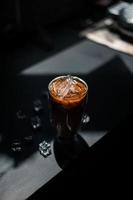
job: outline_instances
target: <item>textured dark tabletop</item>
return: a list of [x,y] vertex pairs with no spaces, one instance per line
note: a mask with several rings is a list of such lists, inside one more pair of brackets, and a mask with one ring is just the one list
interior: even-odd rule
[[[89,97],[86,111],[90,117],[90,121],[86,126],[81,128],[80,133],[81,135],[90,147],[90,148],[95,144],[126,116],[132,112],[133,92],[131,93],[133,86],[132,76],[133,68],[133,60],[128,56],[117,52],[105,47],[98,45],[87,40],[83,40],[77,44],[47,59],[29,67],[29,68],[22,71],[15,77],[10,77],[12,83],[6,92],[5,97],[5,108],[6,112],[4,120],[8,115],[7,126],[10,127],[5,127],[6,137],[10,137],[8,141],[4,140],[5,144],[2,143],[2,138],[4,138],[4,134],[2,132],[0,140],[2,147],[0,150],[0,200],[23,200],[27,198],[48,182],[54,177],[62,171],[55,158],[53,150],[53,141],[54,133],[50,126],[50,123],[48,117],[48,103],[46,97],[43,96],[42,91],[47,93],[47,86],[50,80],[57,75],[66,74],[73,74],[81,77],[89,84]],[[39,133],[35,133],[27,126],[25,130],[21,130],[19,126],[15,125],[15,121],[14,117],[16,112],[21,108],[25,111],[29,118],[34,114],[32,110],[32,104],[33,100],[38,98],[43,100],[44,110],[40,117],[42,120],[42,128]],[[25,156],[23,156],[23,151],[20,155],[20,159],[16,159],[4,145],[10,146],[10,141],[18,136],[20,130],[20,137],[22,139],[24,131],[28,135],[33,134],[34,140],[34,146],[26,147],[30,153],[24,152]],[[38,144],[45,139],[45,140],[51,143],[52,150],[52,154],[45,159],[38,151]]]

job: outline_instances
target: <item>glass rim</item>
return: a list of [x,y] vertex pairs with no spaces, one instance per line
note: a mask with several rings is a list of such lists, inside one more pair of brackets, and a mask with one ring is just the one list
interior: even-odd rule
[[[58,76],[54,78],[49,82],[48,86],[48,90],[51,95],[50,89],[49,89],[53,82],[61,78],[65,78],[69,75],[60,75],[62,76]],[[88,86],[86,82],[81,78],[80,77],[71,75],[75,81],[77,79],[78,80],[85,85],[86,89],[85,95],[88,91]]]

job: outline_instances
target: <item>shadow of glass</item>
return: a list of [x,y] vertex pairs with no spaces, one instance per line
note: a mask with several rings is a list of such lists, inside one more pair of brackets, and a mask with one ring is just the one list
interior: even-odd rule
[[86,153],[89,147],[89,146],[85,140],[79,135],[78,134],[73,137],[75,138],[69,139],[64,139],[64,140],[59,138],[55,138],[53,146],[55,158],[59,166],[63,169],[64,169],[72,165],[74,162],[75,161],[84,154]]

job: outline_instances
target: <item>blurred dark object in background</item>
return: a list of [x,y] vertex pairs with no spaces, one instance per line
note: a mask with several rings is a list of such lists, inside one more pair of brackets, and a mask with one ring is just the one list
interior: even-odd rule
[[30,0],[26,1],[18,0],[2,0],[2,6],[0,9],[1,10],[0,14],[2,21],[0,28],[4,28],[4,29],[8,30],[16,26],[20,28],[25,28],[29,30],[34,29],[37,27],[35,26],[44,25],[48,25],[48,24],[70,19],[71,18],[80,15],[81,17],[85,11],[87,7],[86,5],[87,1],[87,0],[81,1],[83,0],[57,0],[55,1],[51,0],[47,1],[41,0]]
[[[107,7],[112,4],[118,2],[117,0],[54,0],[56,1],[51,0],[47,1],[41,0],[0,0],[2,1],[0,9],[0,15],[1,19],[0,28],[0,39],[5,47],[5,42],[8,43],[11,41],[11,47],[12,45],[14,37],[17,44],[21,41],[23,45],[23,41],[31,39],[34,33],[38,36],[37,44],[45,46],[46,50],[50,50],[53,46],[53,42],[51,37],[47,29],[53,27],[58,27],[62,24],[68,23],[74,21],[81,21],[82,19],[89,18],[95,22],[105,17],[107,13]],[[16,41],[17,37],[19,41]],[[34,35],[33,38],[34,41]]]
[[133,3],[125,2],[126,1],[122,1],[118,2],[118,3],[108,7],[108,11],[109,17],[111,17],[113,19],[116,29],[120,31],[119,32],[123,35],[127,36],[131,38],[133,37]]
[[81,17],[88,13],[87,11],[88,5],[87,7],[88,1],[89,0],[57,0],[55,1],[51,0],[47,1],[41,0],[2,0],[2,6],[0,9],[1,24],[0,25],[0,39],[4,44],[4,41],[8,42],[12,40],[12,38],[17,38],[18,36],[20,41],[23,36],[26,38],[29,35],[30,38],[34,30],[38,35],[39,39],[39,43],[45,43],[46,48],[49,49],[52,45],[51,39],[49,37],[49,33],[46,32],[47,26],[53,26],[53,24],[56,28],[56,24],[64,23],[65,22],[78,17]]
[[106,6],[111,5],[109,4],[113,1],[111,0],[95,0],[94,3],[95,5],[102,6]]

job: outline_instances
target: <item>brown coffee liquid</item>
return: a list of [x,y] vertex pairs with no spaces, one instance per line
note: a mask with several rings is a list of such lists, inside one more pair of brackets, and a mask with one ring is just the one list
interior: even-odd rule
[[49,97],[51,105],[51,115],[52,123],[55,128],[57,132],[57,135],[63,138],[68,138],[72,136],[77,133],[78,128],[79,128],[83,112],[86,103],[87,97],[88,86],[80,79],[76,77],[73,77],[63,76],[58,78],[57,78],[52,81],[49,86]]
[[60,104],[68,107],[72,107],[77,105],[85,96],[87,92],[87,86],[83,81],[82,83],[81,79],[77,79],[73,77],[64,76],[64,77],[59,78],[54,80],[49,87],[50,94],[54,101]]

